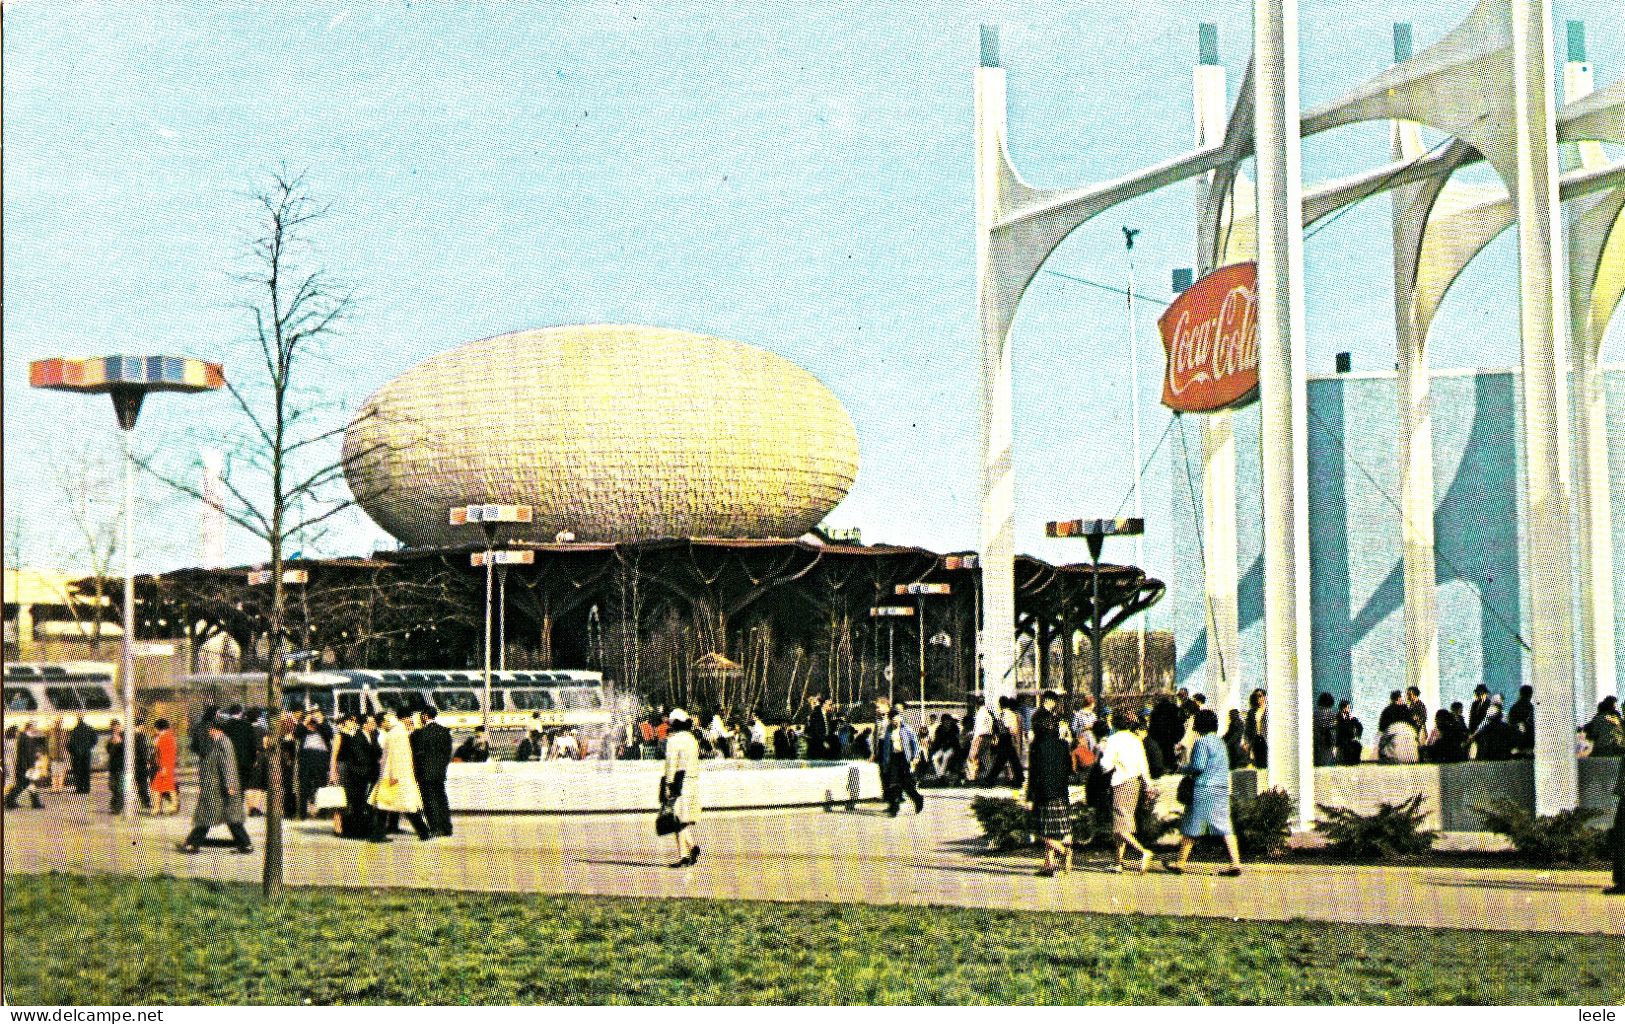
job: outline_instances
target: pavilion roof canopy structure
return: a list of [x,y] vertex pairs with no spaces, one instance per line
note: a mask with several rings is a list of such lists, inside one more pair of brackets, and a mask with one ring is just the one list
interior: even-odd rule
[[[764,661],[778,675],[777,659],[851,661],[858,679],[877,669],[867,663],[878,629],[867,614],[873,605],[893,601],[896,586],[920,582],[948,582],[950,595],[932,604],[931,629],[949,635],[948,651],[931,650],[938,696],[959,699],[975,688],[974,642],[980,574],[975,558],[912,547],[766,539],[669,538],[621,544],[512,542],[504,547],[535,552],[534,563],[507,566],[507,640],[519,661],[601,668],[611,677],[635,679],[652,673],[647,650],[641,670],[621,656],[634,634],[647,649],[662,652],[675,634],[692,647],[675,669],[704,677],[703,658],[727,658],[749,676]],[[483,603],[482,580],[468,559],[484,545],[470,544],[376,552],[372,557],[298,560],[287,567],[304,571],[299,583],[290,584],[290,641],[296,650],[330,651],[337,666],[458,667],[478,655]],[[264,645],[264,607],[270,588],[250,583],[254,565],[219,569],[187,568],[139,580],[139,630],[148,636],[168,635],[198,642],[225,633],[245,652],[245,669]],[[1016,629],[1039,643],[1039,676],[1046,679],[1048,645],[1091,619],[1092,565],[1055,565],[1024,554],[1017,559],[1018,596]],[[1101,565],[1102,612],[1108,631],[1161,600],[1165,586],[1132,566]]]

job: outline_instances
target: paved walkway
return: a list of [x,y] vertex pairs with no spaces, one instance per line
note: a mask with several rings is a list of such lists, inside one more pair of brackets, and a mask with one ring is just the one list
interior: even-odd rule
[[[386,846],[335,839],[324,822],[289,822],[286,876],[293,885],[434,888],[486,891],[904,904],[1202,916],[1260,920],[1306,920],[1508,930],[1625,933],[1625,899],[1600,895],[1607,873],[1510,869],[1380,868],[1250,864],[1242,878],[1217,878],[1214,864],[1194,864],[1191,874],[1111,875],[1099,853],[1080,853],[1073,875],[1041,880],[1032,856],[985,854],[966,791],[928,792],[925,814],[889,819],[878,807],[711,814],[701,823],[702,861],[692,869],[670,870],[671,849],[645,816],[468,816],[455,819],[456,837],[423,843],[403,834]],[[104,813],[105,795],[56,794],[45,811],[20,810],[3,815],[5,871],[159,874],[257,882],[261,860],[211,848],[190,858],[173,849],[189,828],[190,816],[139,819],[131,826]],[[261,818],[248,825],[257,845],[264,831]]]

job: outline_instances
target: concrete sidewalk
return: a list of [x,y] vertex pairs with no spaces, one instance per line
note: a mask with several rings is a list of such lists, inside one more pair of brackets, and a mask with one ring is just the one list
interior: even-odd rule
[[[290,822],[287,827],[287,879],[293,885],[317,885],[923,905],[1385,924],[1520,931],[1625,933],[1625,898],[1602,896],[1606,872],[1414,867],[1387,868],[1251,863],[1241,878],[1219,878],[1214,864],[1194,864],[1187,875],[1106,873],[1106,858],[1095,850],[1079,851],[1073,875],[1037,878],[1034,856],[988,854],[968,805],[973,792],[928,790],[925,814],[888,818],[879,807],[708,814],[698,829],[704,857],[694,868],[670,870],[671,844],[655,836],[649,816],[465,816],[455,819],[456,836],[424,843],[404,834],[385,846],[334,838],[327,822]],[[261,858],[235,856],[222,846],[189,858],[174,849],[190,826],[190,813],[163,819],[142,817],[132,826],[105,813],[105,795],[53,795],[46,810],[4,813],[4,871],[153,874],[257,882]],[[248,824],[257,845],[262,840],[263,819]]]

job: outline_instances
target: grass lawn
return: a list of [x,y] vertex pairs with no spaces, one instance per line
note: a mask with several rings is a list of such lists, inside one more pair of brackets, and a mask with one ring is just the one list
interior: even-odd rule
[[1625,1001],[1625,941],[1614,937],[1448,931],[1304,923],[1283,924],[942,908],[298,889],[273,908],[260,903],[256,886],[167,878],[138,879],[50,874],[4,877],[4,998],[9,1004],[512,1003],[1501,1003],[1617,1005]]

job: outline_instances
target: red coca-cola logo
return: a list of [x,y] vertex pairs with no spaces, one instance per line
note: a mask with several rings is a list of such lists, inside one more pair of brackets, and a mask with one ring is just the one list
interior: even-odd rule
[[1256,395],[1258,380],[1256,264],[1250,262],[1226,266],[1208,275],[1183,292],[1158,321],[1167,356],[1162,404],[1180,412],[1211,412],[1251,401]]

